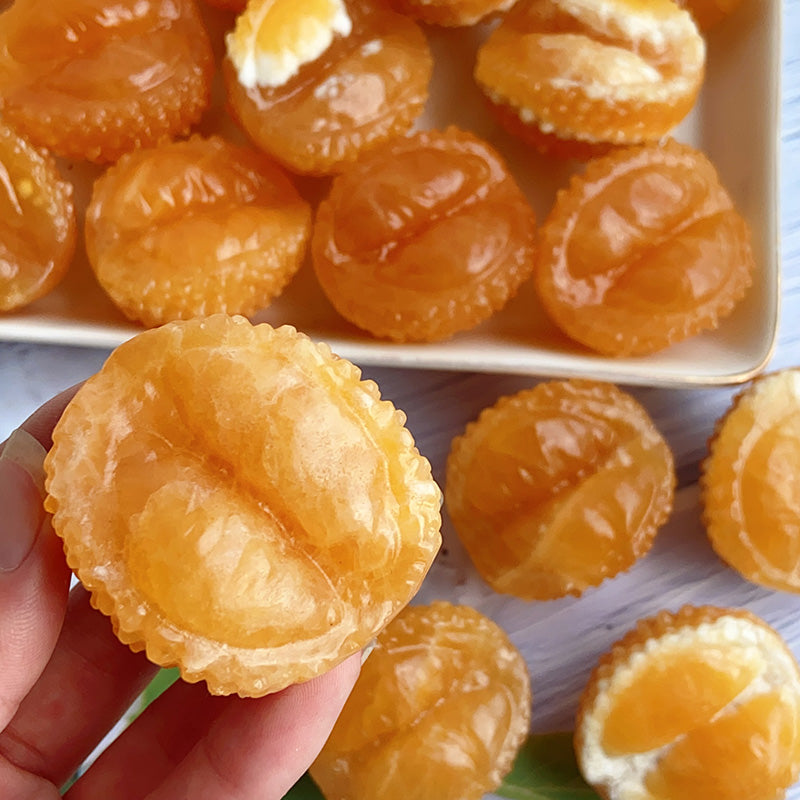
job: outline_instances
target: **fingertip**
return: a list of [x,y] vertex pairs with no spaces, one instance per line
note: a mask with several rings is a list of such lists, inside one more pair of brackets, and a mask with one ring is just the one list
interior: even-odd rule
[[350,694],[359,676],[362,663],[361,652],[350,656],[330,670],[307,682],[290,687],[280,694],[286,693],[291,694],[298,713],[305,713],[307,708],[316,717],[326,716],[330,719],[337,717]]
[[4,461],[13,462],[27,472],[37,488],[39,495],[43,498],[45,494],[45,477],[43,464],[46,455],[46,451],[39,441],[31,434],[22,428],[17,428],[9,436],[0,452],[0,462]]
[[49,660],[63,622],[70,575],[60,542],[55,535],[43,507],[45,447],[29,432],[19,428],[11,434],[0,453],[0,609],[0,662],[3,666],[0,682],[0,730],[4,727]]
[[34,436],[21,427],[12,432],[0,454],[0,508],[2,512],[0,519],[0,574],[17,571],[34,550],[38,551],[37,561],[42,562],[46,573],[51,573],[54,565],[50,554],[57,551],[56,572],[67,574],[61,546],[54,534],[44,508],[43,500],[46,494],[44,468],[45,449]]
[[[11,460],[0,460],[0,507],[3,515],[0,523],[0,662],[3,666],[0,676],[0,731],[6,725],[49,661],[63,623],[69,585],[70,575],[60,542],[52,530],[49,519],[42,511],[39,492],[27,471]],[[10,504],[5,502],[9,493],[17,493]]]
[[31,414],[20,427],[31,435],[48,451],[52,445],[52,433],[65,408],[77,392],[82,383],[78,383],[56,395]]
[[26,468],[10,458],[0,457],[0,507],[3,517],[0,521],[0,575],[16,571],[29,555],[33,547],[44,517],[41,495],[34,479]]
[[366,659],[364,653],[359,651],[346,659],[333,669],[334,675],[332,676],[336,681],[336,687],[337,691],[345,693],[345,699],[351,692],[359,676],[363,664]]

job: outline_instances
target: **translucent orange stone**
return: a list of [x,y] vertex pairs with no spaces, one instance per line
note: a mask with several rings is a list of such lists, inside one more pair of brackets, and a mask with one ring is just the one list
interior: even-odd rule
[[414,595],[440,546],[439,490],[404,424],[405,415],[380,397],[376,384],[360,380],[359,369],[289,327],[252,326],[245,318],[216,315],[203,320],[171,323],[136,336],[115,350],[99,373],[84,383],[54,430],[52,448],[46,460],[47,507],[64,545],[68,562],[92,595],[93,605],[109,616],[120,640],[162,666],[177,665],[186,681],[206,680],[210,692],[259,696],[320,674],[367,644]]
[[243,11],[247,4],[247,0],[204,0],[208,5],[223,9],[229,10],[235,12],[239,12]]
[[472,134],[451,127],[443,131],[425,131],[393,140],[364,154],[355,165],[334,180],[329,196],[318,206],[311,246],[315,272],[326,295],[345,318],[376,336],[402,341],[443,339],[475,326],[504,305],[534,268],[535,219],[533,210],[499,154],[489,145]]
[[564,333],[587,347],[612,357],[651,354],[706,330],[714,330],[744,296],[752,282],[755,265],[748,224],[736,210],[712,163],[701,151],[669,139],[665,143],[622,149],[594,160],[558,194],[555,205],[541,226],[537,254],[537,289],[546,312]]
[[742,0],[675,0],[679,5],[688,10],[696,21],[699,28],[704,31],[709,30],[719,24],[741,5]]
[[[502,112],[500,119],[513,133],[527,139],[540,150],[579,157],[596,145],[625,145],[660,139],[684,118],[694,105],[704,76],[705,43],[690,15],[670,0],[522,0],[515,4],[479,50],[474,75],[492,105]],[[574,143],[574,151],[564,143]]]
[[776,631],[747,611],[712,607],[685,607],[676,613],[666,612],[642,621],[600,659],[581,698],[576,724],[575,750],[583,776],[607,800],[743,800],[777,800],[800,775],[800,670],[793,655]]
[[479,573],[497,591],[529,600],[545,600],[582,592],[627,569],[648,552],[657,531],[671,513],[675,481],[672,452],[643,407],[634,398],[613,385],[586,380],[548,381],[501,400],[481,413],[452,444],[447,462],[445,500],[452,523]]
[[119,0],[112,5],[98,0],[16,0],[0,17],[0,110],[5,120],[14,124],[36,144],[66,157],[103,162],[115,160],[123,153],[140,146],[148,146],[187,132],[209,104],[213,58],[209,39],[193,0]]
[[36,148],[20,134],[0,119],[0,312],[21,308],[51,291],[60,281],[70,266],[75,249],[77,232],[72,185],[62,178],[54,160],[46,153]]
[[531,707],[530,681],[526,662],[503,631],[495,623],[472,608],[437,601],[429,606],[408,606],[383,630],[362,669],[359,679],[329,739],[311,769],[311,775],[329,800],[362,800],[369,797],[385,800],[478,800],[501,784],[528,733]]
[[788,369],[760,377],[742,391],[718,422],[705,459],[701,478],[704,519],[711,543],[719,556],[746,579],[773,589],[800,594],[800,478],[797,473],[800,462],[800,369]]
[[311,226],[311,209],[282,170],[264,155],[251,147],[239,147],[218,137],[204,138],[195,136],[187,141],[173,142],[127,154],[96,180],[86,215],[86,243],[89,260],[101,285],[126,315],[148,326],[220,312],[250,314],[267,306],[283,290],[302,263]]
[[453,27],[472,26],[494,15],[506,12],[513,4],[513,0],[392,0],[392,6],[397,10],[425,24]]
[[408,131],[422,111],[427,98],[433,64],[431,52],[423,32],[412,20],[393,11],[378,1],[352,0],[346,4],[353,31],[347,36],[337,36],[329,48],[317,59],[301,67],[297,75],[281,86],[245,88],[228,58],[223,64],[229,110],[253,142],[294,172],[317,175],[333,174],[342,170],[367,148]]

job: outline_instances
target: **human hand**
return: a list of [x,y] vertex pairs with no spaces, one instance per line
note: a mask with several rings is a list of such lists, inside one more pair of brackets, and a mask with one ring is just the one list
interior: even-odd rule
[[[63,785],[153,677],[158,668],[116,640],[109,620],[90,606],[87,593],[80,585],[69,591],[70,575],[60,542],[42,508],[43,488],[42,463],[54,426],[76,389],[61,394],[34,413],[0,448],[0,783],[2,800],[56,800]],[[210,696],[203,684],[175,683],[114,741],[65,795],[70,800],[249,800],[279,800],[305,771],[325,741],[358,674],[360,659],[357,654],[321,677],[259,699]]]

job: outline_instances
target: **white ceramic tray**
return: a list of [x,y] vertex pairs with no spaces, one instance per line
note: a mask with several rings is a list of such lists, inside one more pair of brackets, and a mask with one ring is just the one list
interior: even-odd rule
[[[781,13],[780,0],[751,0],[709,35],[707,78],[698,105],[674,135],[704,150],[718,167],[722,179],[752,228],[758,269],[752,290],[720,328],[648,357],[610,360],[570,343],[546,319],[529,284],[493,319],[444,343],[400,345],[369,338],[341,319],[323,296],[307,264],[281,296],[255,319],[275,324],[290,323],[358,364],[524,374],[558,377],[581,376],[622,383],[683,386],[739,383],[758,373],[768,363],[776,338],[780,290],[778,187]],[[557,189],[566,182],[571,166],[542,159],[497,128],[471,78],[475,51],[486,30],[450,30],[428,29],[436,63],[430,101],[420,127],[440,127],[450,123],[466,127],[494,143],[506,157],[541,220],[546,215]],[[121,316],[96,283],[81,251],[69,275],[52,294],[17,313],[0,315],[0,339],[112,348],[141,329]],[[78,204],[85,204],[96,169],[80,165],[63,165],[76,184]],[[223,112],[216,110],[203,128],[232,130]],[[211,12],[212,24],[219,26],[223,18]]]

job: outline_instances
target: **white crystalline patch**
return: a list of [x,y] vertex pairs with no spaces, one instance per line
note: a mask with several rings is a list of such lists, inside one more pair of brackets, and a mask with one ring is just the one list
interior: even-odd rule
[[299,71],[300,67],[315,60],[327,50],[336,34],[348,36],[352,29],[352,22],[341,0],[335,0],[332,13],[324,20],[309,17],[303,20],[304,34],[293,48],[287,48],[275,51],[262,51],[258,45],[257,36],[265,17],[272,6],[265,2],[260,19],[255,20],[250,28],[251,34],[246,42],[239,45],[232,33],[226,37],[227,52],[237,70],[238,80],[245,88],[264,87],[275,87],[283,85]]
[[765,378],[753,384],[753,396],[760,403],[764,402],[768,403],[787,395],[795,401],[800,401],[800,370],[787,370]]
[[[619,50],[626,51],[644,66],[636,67],[631,63],[619,62],[622,83],[611,83],[620,99],[624,99],[637,90],[633,87],[653,83],[652,90],[648,86],[648,99],[667,102],[676,95],[691,91],[701,76],[706,56],[705,42],[689,13],[679,8],[665,14],[664,5],[648,8],[646,4],[637,7],[635,13],[624,0],[555,0],[562,11],[582,21],[592,32],[589,37],[619,43]],[[660,76],[660,82],[653,79],[654,68],[638,55],[644,45],[657,53],[665,54],[672,49],[672,59],[680,59],[680,72],[670,80],[664,80],[664,75]],[[648,80],[644,67],[653,70]],[[627,70],[631,77],[624,77]]]
[[375,55],[383,49],[383,42],[379,39],[374,39],[366,42],[361,46],[360,51],[361,55],[367,57],[365,56]]
[[636,53],[623,48],[593,41],[579,34],[546,34],[538,37],[537,46],[543,50],[553,51],[555,57],[564,54],[563,65],[557,77],[550,78],[549,83],[556,89],[562,91],[578,89],[590,99],[623,102],[648,100],[666,102],[691,90],[695,78],[691,75],[676,75],[668,79],[659,70]]
[[[794,660],[773,631],[737,616],[724,616],[712,622],[704,623],[696,628],[684,628],[656,639],[648,640],[642,649],[631,656],[627,664],[614,672],[615,693],[630,682],[637,675],[640,667],[657,659],[659,655],[681,647],[693,640],[704,646],[735,647],[743,652],[745,660],[760,662],[761,672],[731,704],[737,705],[766,692],[778,689],[788,699],[800,695],[800,680]],[[599,699],[589,715],[585,716],[583,726],[584,744],[583,773],[587,781],[595,785],[614,785],[617,797],[633,800],[650,796],[645,787],[645,777],[670,745],[642,753],[617,756],[610,756],[604,752],[601,742],[606,719],[611,707],[607,694],[611,681],[607,678],[599,682],[598,691]]]
[[[589,40],[584,36],[576,34],[545,34],[537,37],[537,47],[551,51],[555,60],[563,55],[563,69],[555,76],[547,78],[547,82],[553,89],[564,93],[577,92],[589,100],[613,103],[638,103],[648,102],[671,103],[693,90],[695,76],[690,74],[667,77],[636,53],[617,47]],[[579,130],[558,129],[548,117],[546,109],[538,112],[484,85],[483,91],[498,105],[510,105],[524,124],[535,125],[545,134],[554,133],[563,137],[593,143],[600,141],[624,141],[616,130],[609,130],[602,136],[596,137]]]
[[334,99],[341,94],[344,84],[341,76],[335,74],[330,76],[315,87],[313,93],[315,98],[321,100],[329,100]]
[[[472,14],[467,13],[466,9],[462,8],[458,12],[458,16],[460,21],[460,25],[473,25],[478,23],[487,18],[489,14],[489,10],[479,10]],[[502,0],[502,2],[492,5],[491,9],[491,13],[495,14],[508,11],[514,4],[517,0]],[[441,6],[441,0],[420,0],[421,5],[435,8]]]
[[666,16],[648,8],[644,5],[633,14],[628,4],[619,0],[557,0],[558,6],[566,13],[578,19],[584,20],[599,33],[612,36],[622,35],[632,42],[646,43],[658,50],[663,50],[670,42],[680,42],[697,35],[697,28],[688,12],[678,9]]
[[609,89],[630,86],[655,85],[663,80],[662,74],[654,67],[638,55],[622,48],[593,42],[575,34],[541,35],[538,44],[541,49],[570,54],[565,60],[558,80],[551,81],[558,87],[562,81],[565,87],[575,85],[585,84],[589,75],[602,80],[604,90],[607,94]]

